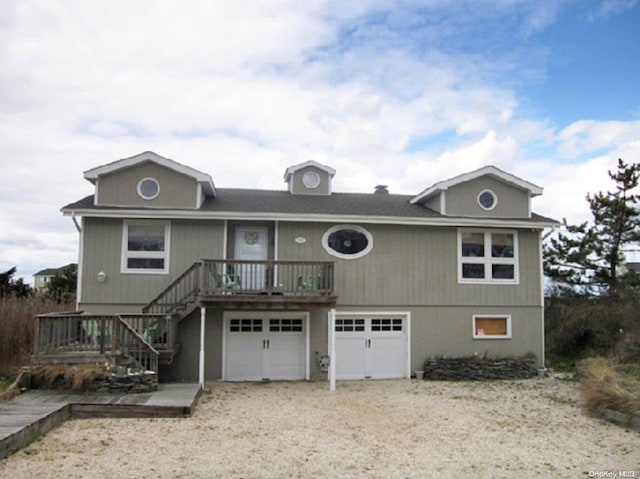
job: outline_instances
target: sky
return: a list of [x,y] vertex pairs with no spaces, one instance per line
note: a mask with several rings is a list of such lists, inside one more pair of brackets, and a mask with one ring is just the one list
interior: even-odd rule
[[186,1],[3,0],[0,10],[0,272],[17,265],[18,275],[28,280],[38,270],[78,261],[78,234],[71,219],[60,214],[60,207],[93,193],[93,186],[82,177],[85,170],[149,150],[210,174],[217,187],[284,189],[283,175],[286,167],[312,159],[335,168],[334,191],[371,192],[376,184],[387,184],[392,193],[415,194],[437,182],[491,164],[544,188],[544,195],[533,200],[534,212],[574,224],[590,218],[586,193],[612,189],[607,173],[620,157],[628,163],[640,162],[640,0],[308,0]]

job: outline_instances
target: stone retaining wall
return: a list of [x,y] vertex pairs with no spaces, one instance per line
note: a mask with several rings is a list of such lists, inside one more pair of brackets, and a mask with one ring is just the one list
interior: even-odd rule
[[508,379],[526,379],[538,376],[537,361],[533,358],[504,358],[490,359],[473,357],[471,358],[428,358],[423,364],[424,379],[435,380],[485,380]]
[[609,422],[640,432],[640,411],[633,414],[627,414],[605,408],[601,408],[596,413],[596,415]]
[[131,393],[148,392],[157,390],[158,386],[156,374],[151,372],[144,372],[142,373],[132,373],[120,375],[116,374],[107,376],[103,378],[97,379],[88,385],[86,389],[92,392],[101,392],[118,393],[122,392]]

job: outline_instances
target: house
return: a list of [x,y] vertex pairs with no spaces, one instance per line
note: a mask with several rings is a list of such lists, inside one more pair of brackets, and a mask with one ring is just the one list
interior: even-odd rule
[[[330,354],[333,379],[406,378],[428,357],[485,354],[498,357],[531,354],[544,366],[543,283],[541,253],[541,232],[557,223],[532,212],[532,201],[543,189],[491,165],[435,184],[416,194],[391,194],[382,184],[371,194],[335,192],[331,184],[337,170],[311,160],[285,170],[283,191],[218,188],[211,176],[149,151],[86,171],[83,176],[95,186],[95,194],[63,207],[62,212],[77,221],[80,232],[78,310],[104,318],[117,315],[118,321],[131,315],[143,321],[142,313],[166,315],[174,330],[169,357],[159,365],[161,381],[294,379],[324,379]],[[142,326],[120,326],[134,336],[142,334]]]
[[633,271],[640,274],[640,262],[628,262],[624,265],[622,273],[629,271]]
[[74,266],[73,264],[69,264],[62,267],[56,268],[50,268],[44,269],[39,271],[33,275],[34,279],[34,288],[38,293],[46,292],[48,288],[49,283],[53,277],[57,274],[61,274],[64,270],[70,266]]

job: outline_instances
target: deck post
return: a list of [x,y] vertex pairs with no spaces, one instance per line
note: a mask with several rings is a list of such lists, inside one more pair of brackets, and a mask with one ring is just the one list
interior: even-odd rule
[[205,381],[205,331],[206,311],[206,307],[202,306],[200,308],[200,339],[199,362],[199,382],[200,386],[204,391]]
[[34,339],[33,350],[33,354],[36,355],[40,352],[40,332],[41,318],[38,316],[36,316],[35,319]]
[[336,391],[336,359],[335,336],[335,328],[336,312],[335,308],[331,308],[329,312],[328,319],[329,319],[328,323],[329,353],[330,358],[329,367],[329,375],[330,391]]

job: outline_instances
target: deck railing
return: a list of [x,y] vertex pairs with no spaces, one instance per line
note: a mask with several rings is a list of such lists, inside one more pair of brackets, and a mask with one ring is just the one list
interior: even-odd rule
[[158,372],[158,362],[159,352],[143,337],[131,326],[119,316],[115,316],[114,327],[115,339],[112,345],[115,348],[114,355],[127,357],[133,360],[134,365],[147,371]]
[[[158,372],[158,352],[153,343],[154,339],[162,340],[157,345],[170,350],[171,344],[166,343],[173,338],[173,334],[170,319],[165,316],[151,315],[85,315],[78,312],[45,314],[36,316],[34,351],[34,358],[64,356],[85,353],[96,353],[113,357],[126,355],[133,359],[137,366],[149,370]],[[167,333],[162,332],[162,327],[167,327]],[[161,335],[153,336],[157,330]]]
[[233,295],[239,298],[243,295],[328,297],[334,295],[334,262],[288,261],[207,260],[197,261],[172,283],[143,309],[144,313],[171,314],[177,312],[187,304],[199,298],[204,299],[219,296]]
[[177,322],[173,320],[168,316],[163,314],[123,314],[118,315],[141,336],[157,350],[161,351],[166,350],[171,350],[175,347],[177,335]]
[[210,260],[203,260],[203,264],[201,293],[206,295],[247,294],[279,295],[290,296],[329,296],[333,294],[334,286],[333,262],[275,261]]

